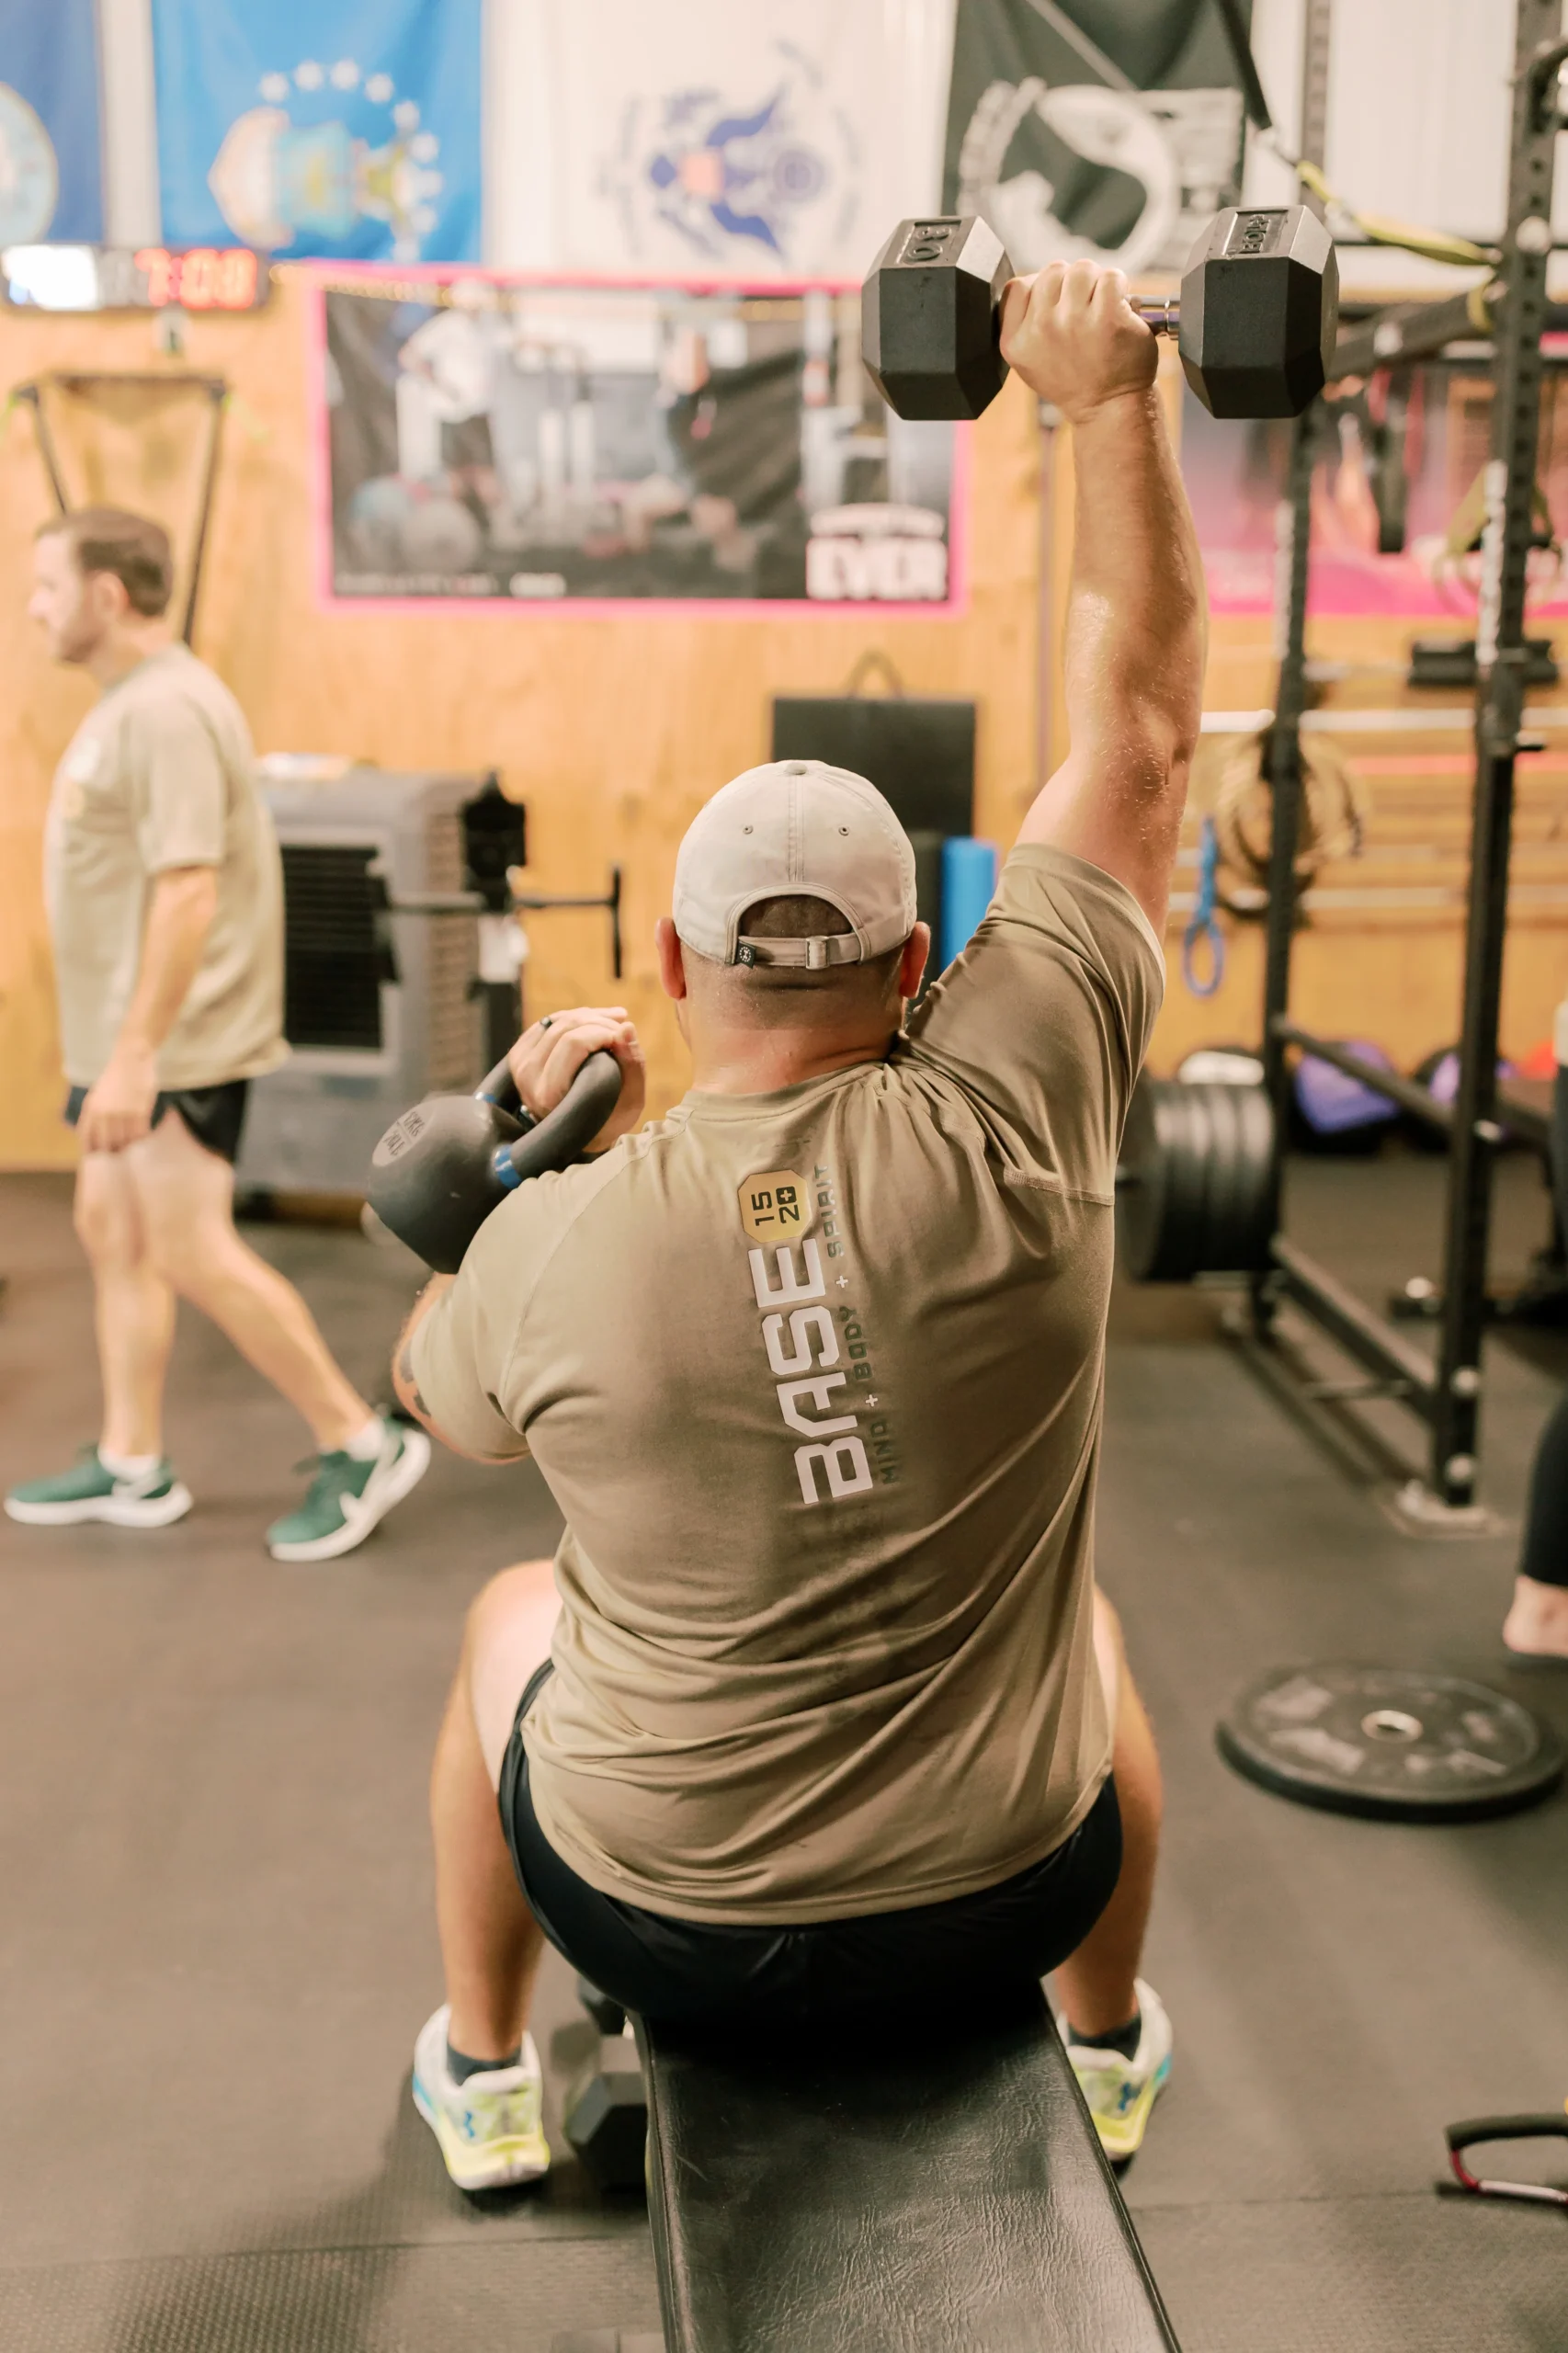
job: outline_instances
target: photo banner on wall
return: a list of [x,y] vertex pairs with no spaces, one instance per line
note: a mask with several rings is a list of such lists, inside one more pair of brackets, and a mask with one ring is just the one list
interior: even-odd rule
[[[1386,378],[1314,406],[1308,610],[1312,616],[1380,617],[1448,623],[1455,634],[1475,634],[1482,569],[1480,540],[1485,512],[1483,472],[1490,454],[1493,384],[1470,360],[1434,360],[1412,370],[1400,408],[1392,411]],[[1278,587],[1277,533],[1294,426],[1288,421],[1220,423],[1187,391],[1181,416],[1181,465],[1205,566],[1210,611],[1220,615],[1265,615],[1274,609]],[[1541,394],[1538,467],[1537,536],[1527,571],[1527,607],[1532,621],[1568,613],[1568,337],[1550,335],[1542,340],[1551,361]],[[1403,531],[1380,529],[1380,491],[1383,509],[1401,513]],[[1399,484],[1378,480],[1384,467],[1397,469]],[[1403,539],[1397,551],[1381,541]]]
[[[939,195],[943,97],[950,52],[953,0],[902,0],[898,8],[844,5],[844,0],[793,0],[790,7],[735,6],[733,0],[684,0],[680,8],[650,6],[647,0],[522,0],[536,73],[547,96],[506,145],[534,151],[534,171],[519,170],[491,228],[491,258],[588,271],[687,277],[700,274],[744,281],[860,277],[901,216],[931,209]],[[516,75],[494,91],[495,131],[508,108],[528,108],[524,75]],[[537,233],[548,220],[547,256]]]
[[1131,274],[1177,271],[1214,212],[1237,199],[1244,157],[1244,111],[1228,38],[1217,6],[1189,0],[1073,0],[1072,15],[1055,0],[958,0],[944,169],[944,210],[984,215],[1021,272],[1080,256],[1113,261]]
[[883,608],[951,613],[961,600],[961,506],[954,472],[965,443],[949,424],[907,424],[886,410],[859,363],[858,291],[834,286],[790,290],[566,283],[437,273],[338,273],[318,272],[324,594],[330,601],[408,600],[557,611],[672,601],[728,611]]
[[282,258],[321,256],[402,262],[477,259],[481,238],[481,0],[153,0],[164,237],[172,245],[243,243]]
[[0,0],[0,244],[6,246],[51,241],[95,244],[104,240],[99,70],[95,0]]

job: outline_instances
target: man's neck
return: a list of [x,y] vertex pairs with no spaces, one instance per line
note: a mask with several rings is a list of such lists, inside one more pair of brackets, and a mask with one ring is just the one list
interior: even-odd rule
[[102,693],[119,684],[148,657],[167,649],[174,642],[172,630],[164,620],[149,620],[133,623],[123,623],[107,634],[95,649],[85,665]]
[[788,1031],[775,1032],[722,1033],[693,1045],[693,1090],[699,1093],[732,1096],[750,1096],[774,1093],[854,1067],[885,1060],[893,1036],[846,1041],[839,1046],[804,1050],[799,1037]]

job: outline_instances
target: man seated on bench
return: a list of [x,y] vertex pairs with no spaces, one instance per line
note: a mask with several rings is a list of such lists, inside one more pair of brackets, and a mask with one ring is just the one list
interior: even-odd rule
[[[528,2178],[548,2165],[528,2002],[545,1938],[609,1996],[652,2019],[734,2021],[752,2034],[906,2008],[931,2029],[1005,1984],[1054,1973],[1068,2047],[1108,2153],[1131,2153],[1170,2066],[1170,2025],[1138,1969],[1154,1870],[1161,1789],[1153,1742],[1091,1561],[1119,1134],[1163,992],[1162,926],[1200,705],[1204,626],[1199,556],[1153,385],[1156,349],[1116,273],[1078,262],[1010,289],[1005,347],[1017,373],[1073,423],[1078,527],[1065,650],[1072,751],[1030,808],[975,939],[901,1029],[927,952],[907,838],[867,781],[807,762],[738,776],[701,810],[683,842],[658,954],[695,1068],[692,1092],[642,1132],[642,1054],[622,1009],[578,1009],[533,1025],[513,1053],[524,1103],[542,1113],[596,1048],[619,1055],[624,1091],[597,1158],[526,1186],[483,1225],[455,1279],[432,1282],[398,1348],[399,1393],[437,1437],[483,1461],[535,1456],[568,1524],[557,1555],[498,1575],[474,1602],[432,1777],[437,1904],[448,2000],[419,2035],[413,2089],[455,2180],[470,2190]],[[1020,661],[1033,637],[1008,615]]]

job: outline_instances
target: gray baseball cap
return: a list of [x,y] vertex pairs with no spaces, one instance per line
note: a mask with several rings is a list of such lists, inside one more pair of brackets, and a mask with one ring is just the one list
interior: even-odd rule
[[[677,855],[673,913],[677,935],[697,954],[725,964],[823,967],[872,960],[904,942],[917,920],[913,847],[887,801],[866,778],[817,761],[790,760],[753,767],[726,784],[706,803],[687,832]],[[750,904],[776,896],[813,896],[838,909],[851,927],[846,933],[803,938],[753,938],[739,935],[739,921]]]

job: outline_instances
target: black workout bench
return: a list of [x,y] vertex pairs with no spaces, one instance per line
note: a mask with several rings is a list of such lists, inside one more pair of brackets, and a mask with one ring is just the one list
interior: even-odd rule
[[649,2105],[649,2193],[667,2353],[1176,2353],[1176,2339],[1044,2001],[1037,1993],[951,2034],[929,2025],[869,2027],[852,2041],[713,2040],[665,2029],[638,2030]]

